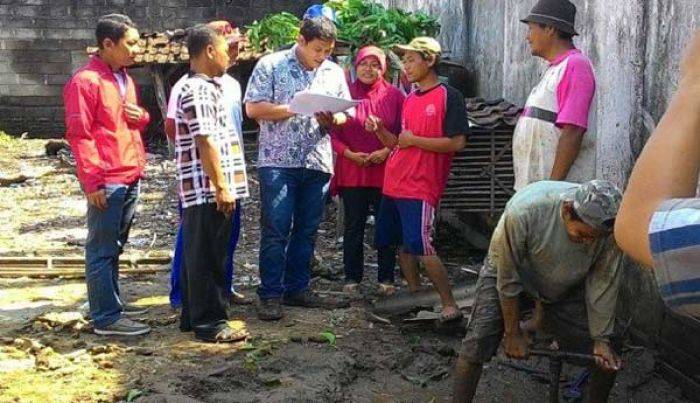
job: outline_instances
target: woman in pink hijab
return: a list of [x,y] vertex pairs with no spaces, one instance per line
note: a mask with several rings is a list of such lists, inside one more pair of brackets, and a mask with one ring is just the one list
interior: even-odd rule
[[[334,129],[331,133],[333,148],[338,157],[335,166],[335,184],[342,198],[344,209],[344,243],[343,252],[346,284],[343,290],[354,294],[363,277],[364,260],[363,245],[365,225],[371,207],[376,212],[380,201],[384,175],[385,162],[390,152],[378,139],[376,134],[365,129],[365,127],[379,128],[398,135],[400,131],[404,95],[384,79],[387,64],[386,56],[382,50],[373,46],[367,46],[360,50],[355,60],[357,80],[349,85],[353,99],[361,101],[357,107],[354,118],[350,118],[345,125]],[[395,251],[390,248],[378,250],[380,294],[394,294],[394,270],[396,259]],[[371,115],[371,126],[366,122]]]

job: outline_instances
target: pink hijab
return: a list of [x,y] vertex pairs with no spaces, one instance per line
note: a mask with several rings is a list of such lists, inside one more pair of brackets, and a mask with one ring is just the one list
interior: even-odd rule
[[[359,79],[348,85],[353,99],[360,101],[355,111],[355,115],[343,126],[334,128],[331,133],[334,149],[338,152],[337,146],[347,147],[356,152],[371,153],[384,147],[375,134],[365,131],[364,126],[366,120],[369,115],[375,115],[382,119],[388,130],[395,134],[399,134],[401,123],[401,112],[404,98],[403,94],[384,79],[383,74],[386,70],[386,56],[382,50],[373,46],[363,47],[359,52],[355,60],[355,67],[369,57],[375,57],[379,62],[382,70],[380,76],[376,82],[370,85],[362,83]],[[336,162],[336,173],[333,180],[332,188],[339,187],[382,187],[384,175],[384,164],[360,167],[350,160],[340,156]]]
[[359,50],[354,63],[356,68],[363,60],[373,56],[379,61],[381,68],[380,74],[376,82],[370,85],[364,84],[358,79],[348,85],[352,98],[362,102],[356,109],[356,115],[352,122],[341,131],[340,136],[343,140],[354,145],[356,149],[364,151],[373,151],[377,148],[381,148],[381,144],[374,135],[364,130],[364,122],[370,114],[380,117],[385,123],[390,131],[398,133],[400,126],[400,118],[403,96],[397,89],[384,79],[384,73],[387,67],[387,61],[385,53],[379,48],[374,46],[366,46]]

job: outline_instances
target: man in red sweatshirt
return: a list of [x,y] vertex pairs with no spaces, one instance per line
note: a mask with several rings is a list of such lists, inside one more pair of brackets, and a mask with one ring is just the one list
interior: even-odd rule
[[77,175],[88,202],[87,222],[88,234],[86,245],[86,277],[90,314],[97,334],[133,336],[148,333],[151,328],[125,317],[144,313],[144,311],[124,304],[120,297],[118,282],[119,257],[127,240],[139,195],[139,186],[145,164],[145,152],[141,136],[150,119],[146,110],[137,105],[137,92],[133,81],[126,71],[126,67],[132,65],[138,48],[139,33],[129,17],[118,14],[110,14],[100,18],[97,24],[96,35],[99,51],[87,64],[76,72],[64,88],[66,136],[77,163]]

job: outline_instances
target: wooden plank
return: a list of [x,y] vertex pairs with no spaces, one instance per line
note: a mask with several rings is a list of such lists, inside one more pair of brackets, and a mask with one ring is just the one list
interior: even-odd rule
[[165,84],[163,75],[161,67],[156,65],[150,65],[149,69],[154,82],[154,86],[157,103],[161,113],[163,123],[167,116],[167,100],[165,88]]

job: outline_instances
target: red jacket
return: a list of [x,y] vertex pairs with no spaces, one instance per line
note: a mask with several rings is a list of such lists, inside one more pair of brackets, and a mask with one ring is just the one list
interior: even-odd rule
[[[92,57],[89,63],[76,72],[66,85],[63,94],[65,106],[66,138],[69,142],[77,163],[77,175],[84,192],[89,193],[95,192],[106,184],[130,184],[142,177],[146,161],[144,147],[140,132],[148,125],[150,118],[146,111],[140,122],[133,124],[127,122],[118,83],[110,67],[98,57]],[[124,71],[127,87],[124,101],[137,104],[138,100],[136,88],[134,82]]]

